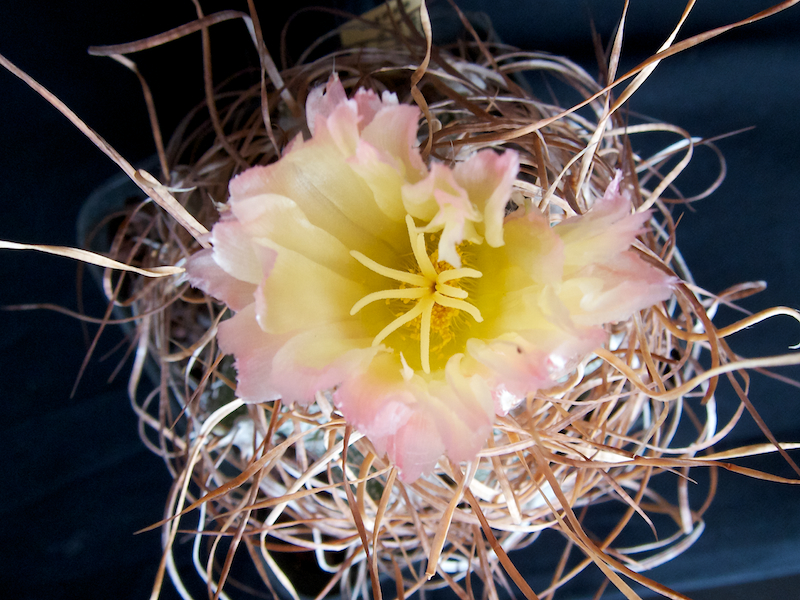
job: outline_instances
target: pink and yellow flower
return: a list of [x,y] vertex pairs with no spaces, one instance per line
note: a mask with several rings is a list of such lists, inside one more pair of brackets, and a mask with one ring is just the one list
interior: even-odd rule
[[554,226],[534,207],[505,214],[520,163],[516,152],[485,149],[452,167],[438,162],[426,167],[417,148],[418,108],[399,104],[395,95],[360,89],[350,100],[336,75],[325,86],[311,92],[306,106],[311,139],[295,139],[279,162],[252,168],[231,180],[229,204],[211,233],[212,249],[193,255],[188,267],[190,282],[227,304],[236,314],[219,325],[218,338],[222,351],[234,355],[238,374],[237,394],[248,402],[282,401],[309,405],[320,391],[328,393],[341,414],[397,466],[405,482],[431,470],[443,454],[455,461],[472,461],[490,436],[495,415],[503,414],[528,395],[553,386],[590,352],[608,340],[604,324],[622,320],[670,296],[673,280],[640,259],[629,247],[648,221],[649,213],[634,213],[616,178],[586,215],[569,218]]

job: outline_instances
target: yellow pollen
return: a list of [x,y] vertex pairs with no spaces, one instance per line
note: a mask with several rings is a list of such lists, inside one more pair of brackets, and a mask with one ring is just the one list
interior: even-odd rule
[[[411,273],[389,268],[379,264],[357,251],[350,251],[351,255],[364,266],[378,274],[402,283],[401,288],[387,289],[366,295],[352,307],[350,314],[354,315],[367,305],[378,300],[399,299],[405,302],[416,300],[414,306],[384,327],[373,340],[372,345],[377,346],[392,333],[420,316],[420,354],[423,371],[430,374],[430,354],[431,330],[442,332],[448,328],[454,311],[464,311],[477,322],[482,322],[483,318],[478,308],[464,300],[469,297],[466,291],[448,283],[463,278],[481,278],[482,272],[469,268],[452,269],[445,263],[433,262],[427,252],[423,233],[417,233],[413,218],[407,214],[406,221],[411,247],[420,273]],[[450,339],[450,335],[442,334],[443,338]]]

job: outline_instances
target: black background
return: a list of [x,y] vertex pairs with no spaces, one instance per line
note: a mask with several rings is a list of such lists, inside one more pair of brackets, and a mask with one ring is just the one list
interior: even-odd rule
[[[122,339],[118,330],[107,331],[74,396],[69,397],[87,346],[81,326],[69,317],[39,312],[0,312],[0,482],[0,577],[9,597],[40,598],[146,598],[160,557],[159,533],[134,536],[132,532],[160,519],[170,480],[162,462],[143,448],[126,398],[124,377],[106,383],[121,354],[98,360]],[[663,62],[631,103],[634,110],[683,127],[696,136],[713,136],[755,125],[755,129],[719,142],[728,162],[728,177],[716,194],[682,213],[678,242],[699,285],[716,292],[742,280],[768,280],[768,291],[743,303],[753,311],[780,304],[800,309],[798,235],[800,228],[800,118],[800,6]],[[52,2],[7,0],[0,4],[0,52],[57,95],[131,162],[141,161],[155,151],[138,82],[132,74],[111,60],[86,55],[87,46],[132,41],[194,19],[192,2],[140,0]],[[75,245],[75,221],[83,200],[118,169],[46,102],[4,70],[0,74],[0,239],[34,243]],[[653,577],[697,598],[800,598],[800,489],[723,474],[719,495],[702,539],[678,560],[653,572]],[[505,43],[567,55],[596,73],[588,15],[607,41],[621,12],[622,1],[536,0],[461,0],[463,10],[486,10]],[[197,33],[164,49],[150,50],[135,57],[151,85],[166,135],[202,96],[200,41]],[[0,305],[42,301],[76,308],[76,268],[69,260],[5,250],[0,255]],[[633,2],[622,68],[634,65],[658,48],[681,13],[683,1]],[[780,440],[800,441],[800,390],[755,375],[750,396]],[[241,21],[215,26],[212,39],[218,77],[258,63]],[[732,346],[744,356],[779,354],[800,340],[800,326],[785,318],[736,336]],[[700,0],[681,37],[748,16],[771,5],[762,0]],[[269,49],[277,53],[277,35],[289,14],[311,2],[259,3]],[[291,31],[294,52],[338,22],[325,13],[299,17]],[[713,179],[713,155],[700,149],[691,176],[680,181],[688,189]],[[518,560],[527,574],[554,560],[539,545]],[[84,287],[88,313],[100,317],[105,306],[90,281]],[[747,416],[733,439],[744,443],[762,440]],[[745,463],[789,476],[789,470],[781,461],[765,458]],[[245,1],[203,1],[206,13],[225,8],[247,9]],[[360,12],[374,3],[341,0],[324,5]],[[448,12],[445,1],[430,1],[432,14]],[[726,386],[718,396],[721,405],[735,400]],[[723,311],[719,322],[730,322],[735,315]],[[163,598],[177,597],[167,583]],[[798,377],[798,368],[780,371]]]

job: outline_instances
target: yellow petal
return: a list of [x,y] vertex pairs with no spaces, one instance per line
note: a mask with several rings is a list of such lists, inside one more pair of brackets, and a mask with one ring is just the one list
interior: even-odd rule
[[506,206],[510,199],[513,183],[519,170],[519,155],[510,149],[500,154],[488,148],[477,153],[466,161],[457,164],[454,170],[454,176],[459,185],[466,191],[472,203],[482,213],[483,233],[489,246],[496,247],[502,246],[504,242],[503,227]]
[[343,244],[326,230],[311,223],[297,204],[290,198],[277,194],[262,194],[232,203],[232,212],[242,224],[246,233],[260,243],[276,249],[285,248],[294,251],[319,264],[349,279],[358,279],[364,275]]
[[338,322],[348,319],[351,307],[369,291],[365,287],[294,251],[287,249],[280,249],[270,274],[261,285],[262,303],[259,312],[259,324],[265,332],[277,334],[313,328],[328,323]]
[[402,202],[401,189],[405,182],[398,164],[384,161],[376,149],[363,141],[358,147],[354,157],[348,161],[353,170],[364,180],[373,193],[375,202],[382,212],[392,220],[397,222],[404,219],[406,212]]
[[280,194],[292,198],[302,210],[311,223],[328,231],[348,247],[375,256],[374,248],[385,249],[379,258],[385,260],[400,249],[393,246],[399,241],[404,241],[405,225],[392,220],[376,205],[373,193],[364,180],[359,177],[343,158],[330,148],[314,144],[312,139],[297,152],[293,152],[274,164],[268,186],[264,191]]
[[216,263],[226,272],[239,280],[254,284],[259,284],[265,275],[265,267],[268,267],[268,262],[261,254],[250,237],[245,234],[241,224],[232,220],[218,222],[213,228],[211,239],[214,250],[213,256]]

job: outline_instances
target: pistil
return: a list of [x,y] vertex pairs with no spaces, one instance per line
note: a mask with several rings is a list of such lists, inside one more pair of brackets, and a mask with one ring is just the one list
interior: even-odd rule
[[452,309],[466,312],[477,322],[482,322],[483,318],[478,308],[465,301],[469,295],[464,289],[446,284],[464,278],[481,278],[482,272],[469,268],[449,269],[438,272],[427,252],[423,233],[417,233],[413,218],[407,214],[406,220],[411,248],[420,273],[409,273],[383,266],[355,250],[349,253],[363,265],[374,272],[412,287],[393,288],[371,293],[363,297],[352,307],[350,314],[355,315],[363,308],[373,302],[386,299],[417,300],[413,307],[383,328],[373,340],[372,345],[376,346],[394,332],[420,316],[420,359],[424,373],[430,373],[430,343],[433,311],[436,304]]

